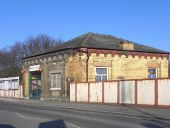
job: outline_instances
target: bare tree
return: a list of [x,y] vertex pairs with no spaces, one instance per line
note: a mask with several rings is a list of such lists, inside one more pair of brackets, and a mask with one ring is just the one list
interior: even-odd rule
[[22,63],[21,59],[24,57],[40,53],[45,52],[63,43],[61,39],[57,39],[57,40],[50,37],[44,34],[40,34],[39,36],[33,37],[31,36],[24,41],[20,41],[13,43],[15,44],[11,46],[8,51],[6,50],[0,50],[0,77],[18,76],[17,75],[21,76],[20,72],[22,67]]
[[57,40],[50,37],[44,34],[41,34],[35,37],[30,36],[29,38],[22,42],[16,42],[16,44],[12,47],[15,47],[20,48],[20,49],[24,58],[24,56],[29,56],[35,54],[47,51],[48,50],[61,44],[62,44],[62,40],[60,39]]
[[14,64],[15,60],[14,61],[13,56],[10,51],[6,51],[4,50],[2,51],[1,49],[0,54],[0,61],[1,59],[0,64],[0,77],[5,77],[19,75],[16,71],[17,71],[17,69]]

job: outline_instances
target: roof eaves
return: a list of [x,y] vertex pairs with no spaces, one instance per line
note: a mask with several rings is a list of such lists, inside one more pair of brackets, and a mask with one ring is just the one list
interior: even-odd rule
[[46,52],[38,54],[32,55],[25,57],[22,58],[22,60],[30,58],[44,55],[57,52],[68,50],[72,49],[73,50],[80,48],[78,47],[76,48],[68,48],[57,50]]
[[141,52],[145,53],[149,53],[162,54],[170,54],[170,52],[165,52],[167,51],[163,52],[164,51],[160,52],[155,52],[149,51],[151,52],[146,51],[134,50],[125,50],[121,49],[123,50],[119,49],[115,49],[103,48],[90,47],[86,46],[87,47],[80,47],[82,48],[95,49],[109,50],[122,51],[135,52],[139,52],[143,53]]

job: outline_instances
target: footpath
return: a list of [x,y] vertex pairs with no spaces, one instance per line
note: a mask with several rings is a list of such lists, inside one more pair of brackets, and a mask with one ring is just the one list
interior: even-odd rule
[[4,98],[0,98],[0,102],[7,102],[24,105],[32,106],[44,107],[53,108],[58,109],[56,108],[64,109],[68,109],[76,111],[84,111],[102,113],[113,114],[130,116],[143,117],[148,117],[165,120],[170,120],[170,108],[166,108],[148,107],[139,107],[127,105],[106,104],[96,104],[88,103],[62,102],[57,101],[53,100],[32,100],[16,99]]

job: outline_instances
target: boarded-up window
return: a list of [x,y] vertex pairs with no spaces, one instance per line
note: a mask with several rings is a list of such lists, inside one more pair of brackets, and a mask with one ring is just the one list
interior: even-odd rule
[[57,89],[61,90],[61,73],[52,73],[51,76],[51,89]]

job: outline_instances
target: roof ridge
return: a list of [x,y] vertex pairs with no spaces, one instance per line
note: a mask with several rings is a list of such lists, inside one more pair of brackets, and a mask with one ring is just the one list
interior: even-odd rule
[[82,45],[82,47],[86,45],[88,40],[89,40],[90,36],[94,33],[87,33],[85,39],[83,41],[81,47]]
[[80,47],[89,48],[103,49],[108,50],[123,50],[120,46],[120,42],[123,41],[127,41],[134,44],[134,52],[141,52],[152,53],[169,54],[169,52],[165,51],[162,50],[154,47],[134,42],[135,41],[129,41],[131,40],[121,38],[116,36],[111,35],[103,34],[89,32],[87,33],[86,33],[77,37],[67,41],[60,45],[56,47],[55,48],[54,50],[50,50],[46,52],[41,53],[36,55],[35,56],[60,51],[71,49],[82,48]]
[[63,44],[65,44],[65,43],[73,41],[80,38],[84,38],[86,35],[87,34],[83,34],[79,36],[65,41]]
[[132,42],[132,43],[134,42],[127,39],[122,38],[118,36],[114,36],[110,34],[103,34],[99,33],[89,32],[90,33],[85,33],[88,34],[99,36],[102,36],[109,37],[117,39],[121,41],[125,41]]

